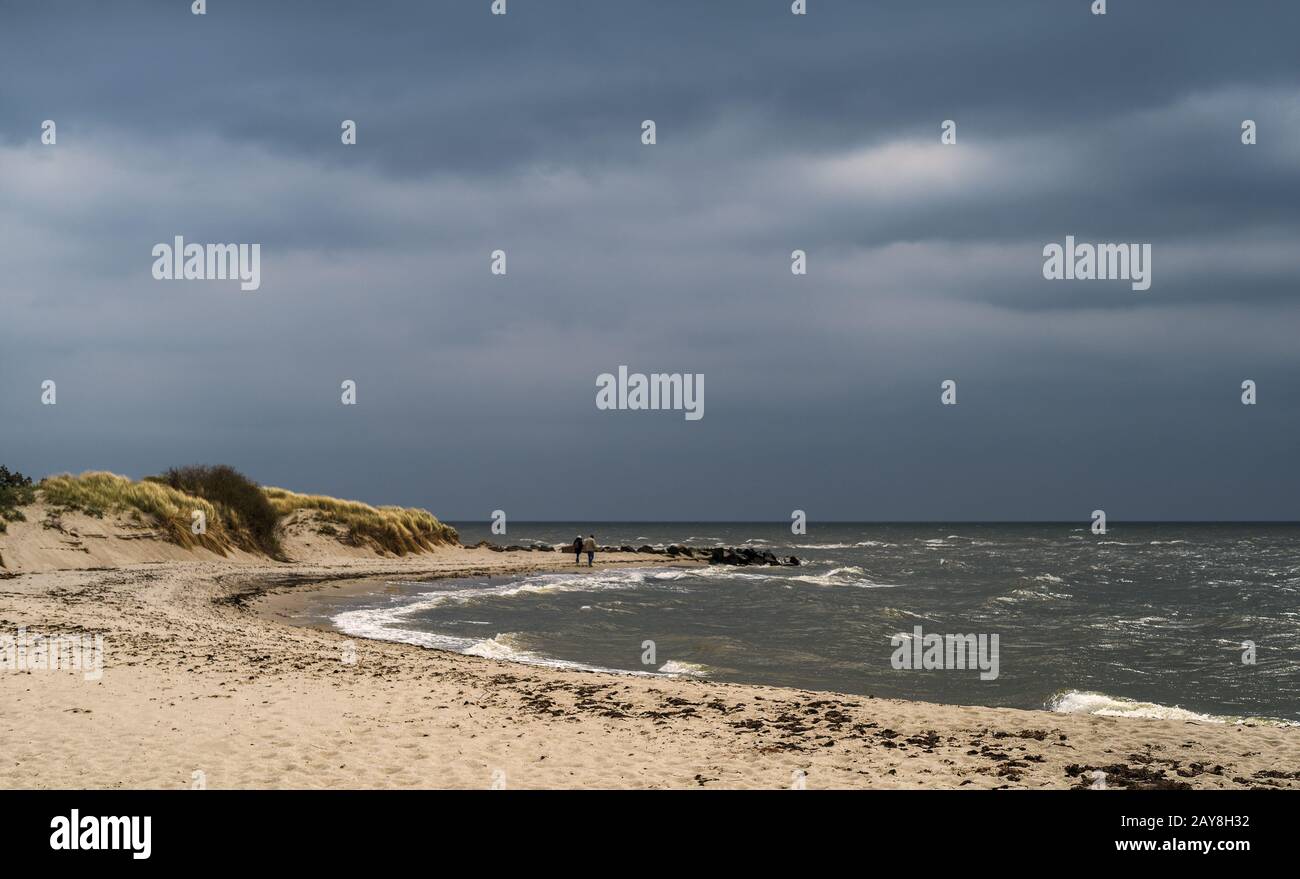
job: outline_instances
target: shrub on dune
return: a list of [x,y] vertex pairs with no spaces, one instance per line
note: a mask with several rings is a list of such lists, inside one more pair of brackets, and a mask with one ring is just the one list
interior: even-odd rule
[[35,491],[31,479],[16,471],[11,471],[6,467],[0,465],[0,533],[6,532],[8,521],[25,521],[25,516],[20,508],[33,503],[35,499]]
[[145,478],[147,482],[166,485],[179,491],[210,501],[220,513],[225,530],[239,542],[249,544],[245,547],[279,558],[282,554],[276,531],[279,517],[276,511],[259,485],[232,467],[225,465],[210,466],[189,466],[169,469],[159,476]]

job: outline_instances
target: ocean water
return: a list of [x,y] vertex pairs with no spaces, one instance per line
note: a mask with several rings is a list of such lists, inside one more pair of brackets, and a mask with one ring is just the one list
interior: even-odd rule
[[[800,568],[720,567],[677,569],[657,566],[475,579],[377,583],[374,594],[329,599],[307,610],[347,633],[550,666],[683,676],[949,703],[1236,722],[1300,722],[1300,525],[1114,524],[1100,537],[1083,524],[971,525],[810,524],[807,535],[791,535],[788,524],[710,523],[511,523],[507,537],[492,537],[486,523],[458,523],[463,542],[564,543],[592,531],[603,544],[749,545],[802,559]],[[924,634],[998,635],[998,677],[983,680],[978,669],[896,669],[890,658],[918,625]],[[1255,644],[1255,663],[1243,663],[1244,641]],[[654,661],[645,663],[645,641],[654,641]]]

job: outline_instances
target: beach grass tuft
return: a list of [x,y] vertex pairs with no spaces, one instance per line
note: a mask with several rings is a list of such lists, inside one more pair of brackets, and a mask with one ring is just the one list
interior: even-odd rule
[[425,509],[394,506],[374,507],[364,503],[337,499],[329,496],[301,494],[280,488],[268,487],[263,491],[282,518],[298,510],[315,511],[328,521],[346,530],[345,539],[356,545],[368,545],[379,550],[399,555],[430,550],[439,545],[456,544],[459,538],[455,529],[442,523]]
[[[46,502],[54,507],[80,511],[98,518],[110,513],[139,514],[153,519],[173,542],[185,547],[202,546],[224,555],[237,542],[225,527],[223,517],[215,505],[204,499],[160,483],[151,481],[136,482],[119,475],[103,471],[90,471],[79,475],[63,474],[44,478],[38,487]],[[201,510],[207,519],[206,534],[194,534],[191,528],[194,510]]]

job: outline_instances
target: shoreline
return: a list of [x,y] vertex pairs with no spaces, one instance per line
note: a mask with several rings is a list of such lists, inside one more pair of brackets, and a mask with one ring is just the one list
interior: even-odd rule
[[[0,671],[0,786],[8,788],[189,788],[199,776],[209,788],[675,788],[1089,788],[1100,770],[1110,788],[1300,788],[1300,729],[1051,713],[1047,711],[937,704],[696,679],[557,669],[353,636],[270,619],[255,605],[277,594],[301,596],[371,577],[445,578],[572,569],[564,557],[447,547],[403,559],[325,555],[290,563],[242,558],[178,561],[166,559],[104,567],[20,572],[0,585],[0,631],[99,633],[105,641],[102,677],[91,682],[75,671]],[[616,554],[605,564],[663,566],[664,557]]]
[[[347,638],[359,638],[369,641],[393,643],[407,643],[393,639],[383,639],[349,634],[330,624],[295,617],[295,611],[305,610],[316,597],[327,593],[332,597],[348,597],[380,593],[374,587],[389,575],[376,574],[359,577],[344,577],[305,581],[291,585],[273,585],[262,588],[242,600],[246,608],[253,614],[278,624],[315,629],[334,633]],[[636,554],[637,558],[630,560],[620,559],[612,563],[606,562],[594,568],[575,564],[523,566],[506,570],[486,568],[446,572],[440,571],[419,577],[419,582],[446,580],[526,576],[539,573],[589,573],[612,567],[686,568],[703,566],[704,562]],[[418,570],[411,570],[409,574],[419,576]],[[435,647],[426,647],[422,649],[441,650]]]
[[[525,654],[528,658],[476,653],[399,637],[386,638],[346,631],[333,622],[333,611],[322,610],[322,595],[330,599],[403,594],[400,586],[377,589],[387,577],[380,575],[355,578],[335,578],[267,588],[248,598],[245,605],[252,613],[274,623],[326,632],[348,639],[403,644],[454,655],[479,657],[509,665],[561,669],[622,676],[704,681],[739,686],[759,686],[845,698],[866,698],[866,694],[815,686],[804,687],[758,681],[725,681],[706,674],[638,670],[603,666],[581,659],[560,659],[542,654]],[[955,707],[973,707],[1001,710],[1040,711],[1049,715],[1099,716],[1117,719],[1158,720],[1247,727],[1261,726],[1300,729],[1300,722],[1274,717],[1213,715],[1177,706],[1116,698],[1097,691],[1060,690],[1038,707],[1017,707],[893,697],[895,701]],[[407,586],[443,580],[517,579],[540,573],[593,573],[592,568],[571,565],[524,567],[506,572],[466,571],[437,574],[412,580]],[[1087,698],[1096,697],[1115,703],[1151,707],[1167,714],[1062,712],[1054,710],[1049,703],[1063,697]],[[610,567],[630,567],[649,570],[707,567],[707,563],[682,558],[654,557],[620,562]],[[315,616],[304,613],[310,609],[320,610]],[[398,629],[394,632],[412,634],[411,630]]]

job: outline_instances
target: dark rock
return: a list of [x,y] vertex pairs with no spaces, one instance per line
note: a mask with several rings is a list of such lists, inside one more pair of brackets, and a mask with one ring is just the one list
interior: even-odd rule
[[1119,763],[1101,766],[1070,764],[1065,768],[1066,776],[1081,779],[1072,789],[1090,789],[1092,784],[1092,778],[1088,773],[1100,769],[1104,774],[1104,780],[1107,787],[1134,790],[1188,790],[1193,788],[1189,783],[1168,778],[1164,769],[1154,769],[1144,766],[1134,767]]
[[752,547],[715,547],[710,550],[701,550],[697,553],[688,549],[684,550],[693,557],[704,558],[706,553],[710,564],[721,564],[742,566],[753,565],[784,566],[797,566],[801,563],[795,556],[779,557],[768,550],[759,550]]

